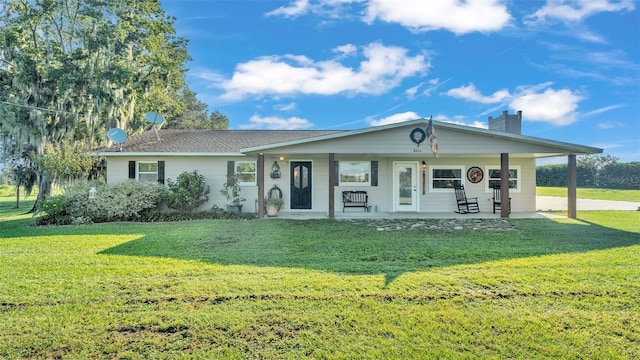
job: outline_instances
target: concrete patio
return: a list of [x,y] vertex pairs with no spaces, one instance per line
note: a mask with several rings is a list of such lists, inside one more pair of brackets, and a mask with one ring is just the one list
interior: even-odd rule
[[[500,219],[500,213],[484,212],[469,214],[460,214],[453,212],[431,212],[427,213],[407,212],[367,212],[355,209],[349,209],[345,212],[339,211],[335,212],[335,219]],[[516,219],[532,219],[553,218],[564,217],[551,211],[567,211],[567,198],[538,196],[536,200],[538,212],[531,212],[511,213],[509,218]],[[640,211],[640,202],[633,202],[611,201],[584,199],[577,199],[577,212],[584,211],[607,210]],[[275,218],[286,219],[319,219],[328,218],[328,213],[324,212],[288,211],[280,211]]]

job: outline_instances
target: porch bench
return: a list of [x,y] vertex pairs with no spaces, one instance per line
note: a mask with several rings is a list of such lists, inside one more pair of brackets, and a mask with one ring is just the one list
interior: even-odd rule
[[368,196],[366,191],[342,191],[343,207],[343,213],[346,207],[360,207],[364,208],[364,211],[368,211]]

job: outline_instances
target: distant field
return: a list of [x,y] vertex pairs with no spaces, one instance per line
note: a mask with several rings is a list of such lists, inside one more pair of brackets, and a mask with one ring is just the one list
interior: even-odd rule
[[[585,199],[607,200],[618,201],[623,201],[640,202],[640,190],[627,190],[607,189],[585,188],[577,188],[577,197]],[[541,187],[539,185],[536,189],[536,195],[541,196],[546,196],[567,197],[567,189],[563,187]]]

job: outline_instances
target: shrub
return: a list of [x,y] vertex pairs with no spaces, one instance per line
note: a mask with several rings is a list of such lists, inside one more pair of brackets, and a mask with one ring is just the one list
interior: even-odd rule
[[42,216],[37,220],[39,224],[62,225],[70,224],[72,217],[69,213],[68,208],[68,198],[63,195],[50,196],[44,200],[39,202],[37,206],[38,214]]
[[95,198],[89,198],[90,183],[79,183],[70,188],[65,195],[67,199],[67,212],[74,223],[93,223],[116,221],[132,221],[139,220],[144,213],[157,209],[164,196],[164,190],[161,184],[128,180],[111,186],[103,186],[97,187],[97,193]]
[[185,221],[188,220],[200,220],[204,219],[211,220],[225,219],[234,220],[252,220],[257,218],[255,213],[233,213],[218,209],[219,210],[197,211],[192,211],[188,212],[180,211],[167,211],[163,212],[157,211],[152,211],[142,214],[140,221],[151,222]]
[[194,211],[201,205],[207,202],[209,198],[208,195],[210,192],[210,187],[206,184],[204,176],[198,173],[196,169],[192,172],[184,172],[177,177],[177,181],[173,182],[171,179],[167,179],[167,185],[168,189],[166,197],[167,205],[171,208],[180,211]]

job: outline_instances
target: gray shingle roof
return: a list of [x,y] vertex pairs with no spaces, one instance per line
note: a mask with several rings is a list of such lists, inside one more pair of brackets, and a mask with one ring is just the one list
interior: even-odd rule
[[[317,130],[164,130],[158,130],[160,140],[158,140],[155,133],[151,130],[141,134],[130,136],[122,146],[122,153],[239,153],[240,149],[297,140],[338,133],[343,131]],[[99,153],[111,153],[119,151],[119,145],[115,144],[98,150]]]

